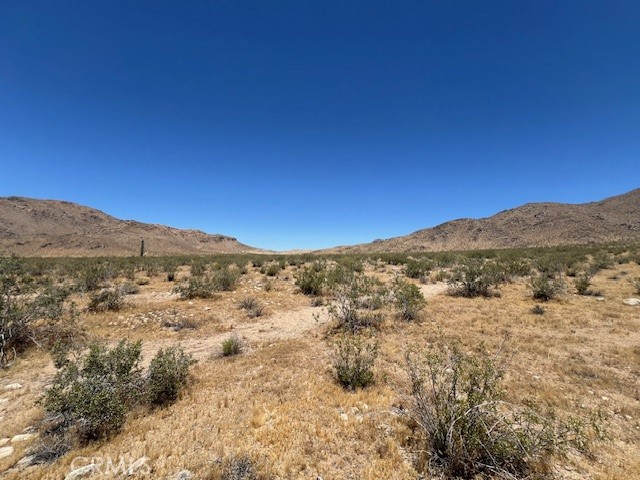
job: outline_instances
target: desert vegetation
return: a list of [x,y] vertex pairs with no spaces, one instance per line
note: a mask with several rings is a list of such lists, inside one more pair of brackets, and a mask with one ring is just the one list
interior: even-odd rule
[[0,258],[0,332],[2,363],[0,371],[1,469],[6,478],[62,478],[72,471],[75,457],[147,459],[155,478],[172,478],[185,470],[195,478],[514,478],[630,478],[640,474],[640,432],[637,379],[640,363],[640,328],[636,303],[640,273],[638,245],[592,245],[586,246],[461,252],[349,255],[282,255],[252,254],[172,257],[38,258]]

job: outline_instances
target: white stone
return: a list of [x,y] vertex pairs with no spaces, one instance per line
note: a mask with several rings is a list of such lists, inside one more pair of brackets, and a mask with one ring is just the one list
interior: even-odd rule
[[6,403],[10,402],[9,401],[9,399],[7,398],[0,398],[0,405]]
[[129,476],[133,475],[143,468],[145,466],[147,471],[150,467],[146,464],[149,460],[149,458],[145,456],[143,456],[131,464],[127,470],[127,475]]
[[7,445],[10,441],[10,438],[4,438],[0,439],[0,447]]
[[17,383],[11,383],[13,384],[9,384],[4,387],[4,390],[10,391],[11,390],[17,390],[22,388],[23,387],[21,384]]
[[625,305],[634,306],[640,306],[640,299],[634,298],[626,298],[628,299],[624,299],[623,302]]
[[348,415],[346,413],[342,413],[341,415],[340,413],[340,418],[341,420],[346,422],[347,420],[348,422]]
[[174,480],[191,480],[194,478],[194,474],[191,471],[187,470],[183,470],[179,472],[174,476]]
[[594,298],[596,299],[594,300],[599,301],[605,301],[605,297],[599,296],[598,296]]
[[0,448],[0,458],[4,458],[12,455],[14,451],[14,448],[11,446],[7,446],[9,447],[4,447]]
[[36,437],[36,435],[29,433],[25,433],[27,434],[19,434],[12,437],[11,442],[11,443],[15,443],[28,441]]
[[33,464],[36,457],[35,455],[30,455],[24,457],[18,461],[16,465],[19,469],[23,469]]
[[65,476],[64,480],[76,480],[91,474],[99,467],[95,464],[90,464],[83,467],[74,470]]

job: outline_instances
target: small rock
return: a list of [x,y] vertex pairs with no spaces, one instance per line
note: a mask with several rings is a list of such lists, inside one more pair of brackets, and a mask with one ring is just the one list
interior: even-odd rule
[[209,307],[204,307],[204,311],[209,311],[212,309]]
[[96,464],[90,464],[74,470],[65,476],[64,480],[76,480],[91,474],[99,468]]
[[194,474],[190,471],[185,469],[177,473],[173,478],[173,480],[191,480],[194,478]]
[[4,390],[8,391],[21,389],[23,387],[21,384],[17,383],[11,383],[13,384],[9,384],[4,387]]
[[149,461],[149,457],[143,456],[131,464],[127,470],[127,475],[131,476],[132,475],[133,475],[139,470],[143,467],[147,466],[147,462]]
[[36,435],[29,433],[25,433],[27,434],[19,434],[12,437],[11,442],[11,443],[15,443],[27,441],[33,439]]
[[600,301],[601,302],[605,301],[605,297],[600,296],[596,296],[595,299],[596,301]]
[[340,415],[340,419],[345,422],[348,421],[348,415],[345,413],[341,413]]
[[36,458],[36,455],[30,455],[24,457],[17,462],[16,467],[19,469],[23,469],[33,465]]
[[7,398],[0,398],[0,405],[6,403],[10,402],[9,401],[9,399]]
[[10,439],[8,438],[1,438],[0,441],[0,447],[2,447],[6,445],[10,442]]
[[634,298],[626,298],[628,299],[624,299],[623,302],[625,305],[634,306],[640,306],[640,299]]
[[606,396],[602,396],[601,398],[603,401],[607,401],[610,399]]
[[0,448],[0,458],[4,458],[12,455],[14,451],[14,448],[11,446],[7,446],[9,447],[4,447]]

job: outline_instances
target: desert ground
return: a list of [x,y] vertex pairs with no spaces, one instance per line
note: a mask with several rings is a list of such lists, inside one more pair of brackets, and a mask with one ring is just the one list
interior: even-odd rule
[[[447,478],[447,474],[432,465],[411,415],[412,402],[406,358],[407,351],[421,352],[434,343],[457,344],[470,355],[498,352],[505,372],[501,380],[505,403],[529,406],[544,415],[597,423],[597,428],[584,428],[586,446],[549,453],[548,468],[532,471],[531,478],[591,479],[640,479],[640,306],[624,304],[625,299],[640,297],[632,280],[640,277],[637,245],[600,252],[584,251],[553,274],[565,286],[546,301],[532,298],[531,278],[540,268],[535,252],[524,250],[511,256],[530,266],[532,274],[512,273],[491,287],[488,296],[468,297],[450,294],[456,283],[456,266],[474,257],[429,257],[429,266],[415,279],[406,273],[412,255],[314,258],[261,257],[232,259],[237,276],[229,289],[215,290],[210,298],[182,298],[175,286],[186,285],[195,269],[187,260],[176,261],[172,282],[163,270],[144,263],[111,274],[99,288],[114,288],[127,282],[138,285],[137,293],[126,294],[115,311],[87,311],[93,292],[74,289],[68,300],[76,303],[75,328],[84,334],[78,352],[94,341],[113,348],[120,340],[142,341],[142,364],[145,368],[160,349],[179,345],[197,361],[190,369],[188,381],[174,403],[157,408],[133,407],[119,431],[94,441],[74,444],[60,457],[34,465],[31,456],[41,447],[43,407],[38,401],[53,383],[56,372],[48,347],[32,344],[8,358],[0,373],[0,479],[60,479],[90,462],[123,461],[128,467],[141,459],[145,467],[125,473],[104,467],[91,472],[86,478],[171,478],[382,479]],[[379,288],[392,286],[395,278],[417,286],[426,302],[414,319],[400,319],[390,296],[379,305],[357,308],[376,313],[376,324],[349,334],[340,329],[336,291],[329,288],[314,296],[302,293],[299,278],[319,260],[328,272],[340,264],[360,277],[377,278]],[[346,335],[358,335],[379,345],[370,386],[349,390],[336,381],[334,344]],[[74,285],[81,273],[61,274],[60,263],[48,259],[40,274],[57,277],[56,282]],[[579,295],[574,284],[576,273],[589,268],[605,255],[608,260],[592,272],[588,294]],[[250,463],[255,476],[231,476],[224,468],[238,458]],[[232,337],[239,339],[243,349],[238,355],[222,356],[222,343]],[[214,260],[207,260],[197,267],[207,275],[216,268]],[[493,252],[483,262],[497,260]],[[508,478],[498,471],[495,478]]]

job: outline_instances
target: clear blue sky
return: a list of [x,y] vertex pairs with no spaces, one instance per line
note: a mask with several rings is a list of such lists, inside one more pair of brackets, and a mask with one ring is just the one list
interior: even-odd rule
[[16,195],[69,200],[100,209],[114,216],[232,235],[251,245],[271,249],[314,248],[362,242],[404,234],[458,217],[482,217],[529,201],[585,202],[625,192],[640,187],[640,1],[555,0],[285,1],[257,0],[162,1],[8,0],[0,2],[0,196]]

